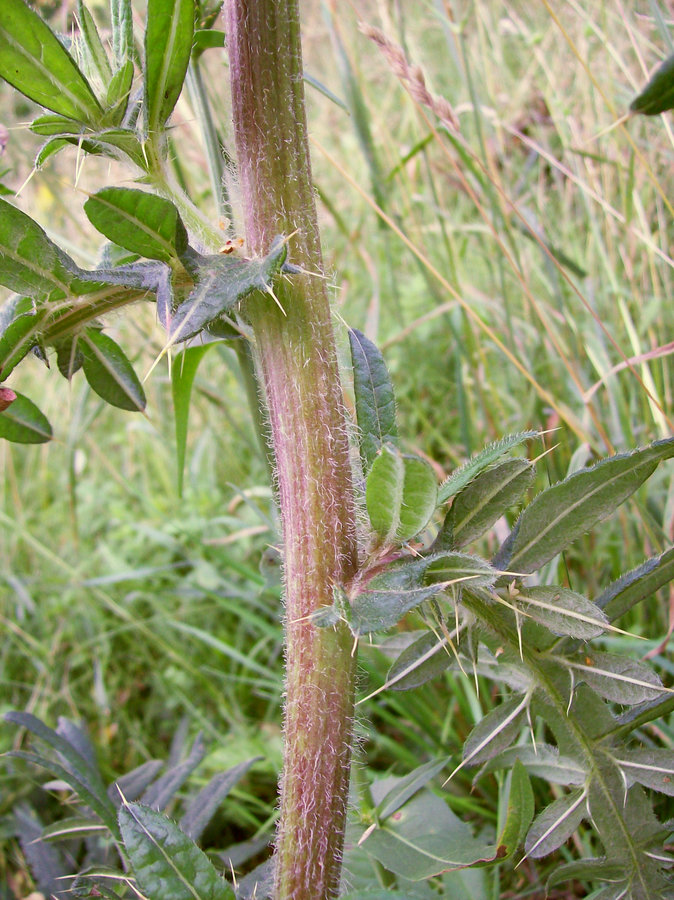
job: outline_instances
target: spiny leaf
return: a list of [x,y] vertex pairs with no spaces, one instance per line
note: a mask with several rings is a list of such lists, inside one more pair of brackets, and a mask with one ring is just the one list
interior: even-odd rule
[[674,456],[674,438],[656,442],[645,448],[600,461],[595,466],[578,471],[563,481],[540,493],[524,511],[518,521],[518,530],[513,542],[508,568],[521,573],[534,572],[549,561],[574,540],[606,517],[635,491],[653,472],[661,461]]
[[517,595],[517,604],[522,606],[528,617],[544,626],[555,635],[568,636],[583,640],[589,640],[597,636],[610,627],[609,621],[603,612],[594,604],[581,595],[564,587],[541,586],[524,587]]
[[413,689],[442,674],[453,663],[453,658],[444,641],[439,641],[435,634],[429,631],[425,633],[404,650],[397,658],[389,670],[387,677],[387,684],[390,689],[401,691]]
[[539,433],[534,431],[527,431],[521,433],[510,435],[487,446],[467,462],[454,471],[440,486],[438,494],[438,503],[444,503],[468,485],[478,474],[492,465],[506,453],[528,440],[538,437]]
[[576,830],[587,813],[586,806],[586,794],[584,790],[579,789],[570,792],[557,799],[542,811],[535,819],[527,835],[525,843],[525,850],[527,857],[539,858],[549,854],[562,845]]
[[3,0],[0,4],[0,75],[24,95],[46,108],[74,120],[95,126],[102,115],[102,110],[91,88],[69,53],[41,18],[21,0]]
[[386,443],[380,449],[371,465],[366,484],[366,505],[372,527],[384,544],[409,540],[421,531],[428,522],[436,506],[437,488],[435,476],[430,465],[419,457],[403,454],[392,444]]
[[647,787],[670,796],[674,796],[674,751],[669,749],[653,748],[619,750],[617,762],[621,767],[629,783],[637,782]]
[[520,847],[524,840],[534,815],[535,808],[533,791],[530,782],[528,772],[522,763],[516,758],[511,772],[505,822],[497,841],[497,851],[496,855],[499,860],[509,858]]
[[134,59],[133,16],[131,0],[110,0],[111,25],[112,29],[112,44],[113,54],[118,67],[121,67]]
[[147,128],[150,135],[159,136],[175,105],[180,94],[190,58],[194,25],[194,0],[148,0],[145,40],[145,111]]
[[636,113],[648,116],[654,116],[674,108],[674,53],[660,64],[645,87],[630,104],[630,111]]
[[124,803],[119,811],[119,825],[129,859],[140,890],[147,898],[166,900],[235,900],[234,892],[224,879],[220,877],[206,855],[167,816],[136,803]]
[[48,420],[35,404],[22,394],[15,392],[15,399],[0,414],[0,437],[16,443],[43,443],[49,441],[53,436],[52,428]]
[[558,748],[550,745],[537,743],[535,747],[529,745],[512,747],[503,751],[486,762],[480,771],[479,776],[500,769],[509,769],[519,760],[526,768],[530,774],[544,779],[550,783],[568,786],[573,785],[583,785],[587,778],[587,772],[575,759],[561,755]]
[[525,715],[528,701],[526,697],[503,701],[480,720],[471,732],[464,745],[461,767],[468,765],[475,765],[486,760],[499,753],[509,746],[519,733],[523,719]]
[[176,442],[178,494],[182,496],[188,420],[189,416],[191,391],[197,369],[204,355],[214,343],[184,348],[174,359],[171,372],[175,422]]
[[657,674],[646,664],[609,653],[595,651],[586,653],[574,660],[567,663],[577,674],[578,678],[583,680],[601,696],[610,701],[627,705],[635,705],[642,702],[655,699],[665,691]]
[[112,72],[106,51],[91,13],[82,1],[78,0],[77,7],[77,15],[80,23],[81,35],[79,43],[84,61],[85,71],[99,80],[101,86],[107,86],[112,77]]
[[287,246],[283,237],[276,236],[267,256],[251,259],[237,258],[233,255],[216,255],[202,256],[191,254],[190,265],[197,283],[195,288],[187,298],[179,304],[167,322],[170,343],[188,340],[217,319],[253,291],[269,292],[274,277],[279,273],[287,255]]
[[368,472],[381,446],[387,442],[396,445],[398,438],[394,391],[384,359],[377,347],[364,334],[356,330],[349,330],[349,337],[353,372],[356,415],[359,432],[360,448],[364,473]]
[[107,187],[92,196],[84,203],[84,210],[94,227],[112,242],[143,257],[169,262],[178,258],[186,252],[188,240],[186,231],[177,209],[170,201],[141,190],[116,187]]
[[406,776],[395,780],[394,787],[379,800],[375,809],[375,817],[382,820],[392,815],[420,790],[447,765],[448,758],[442,758],[438,760],[433,760],[418,767]]
[[127,108],[134,75],[134,66],[132,60],[127,60],[118,70],[109,81],[106,94],[106,103],[109,108],[108,116],[114,124],[120,124],[122,121]]
[[146,400],[143,389],[129,361],[121,349],[109,336],[94,328],[86,328],[78,342],[78,347],[82,354],[84,373],[91,387],[105,401],[118,408],[133,411],[141,411],[145,408]]

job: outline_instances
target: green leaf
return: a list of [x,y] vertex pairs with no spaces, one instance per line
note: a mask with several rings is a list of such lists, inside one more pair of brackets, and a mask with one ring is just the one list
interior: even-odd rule
[[47,114],[37,117],[30,125],[30,130],[35,134],[42,136],[62,135],[66,134],[80,136],[83,132],[82,125],[66,117],[56,114]]
[[194,32],[192,51],[192,60],[198,59],[205,50],[214,48],[219,49],[225,47],[225,33],[215,29],[208,28],[204,29],[199,29]]
[[568,636],[583,640],[590,640],[602,633],[609,625],[608,618],[596,605],[581,595],[564,587],[550,586],[533,586],[522,588],[516,597],[516,602],[531,619],[543,625],[555,635]]
[[674,108],[674,53],[660,64],[644,88],[631,103],[629,108],[631,112],[648,116],[654,116]]
[[386,443],[396,445],[398,440],[394,391],[384,359],[377,347],[358,330],[349,330],[349,337],[352,363],[356,414],[359,433],[360,448],[364,473],[368,472],[381,446]]
[[643,563],[608,586],[595,601],[596,605],[604,610],[609,620],[613,621],[623,615],[639,602],[653,596],[658,589],[669,584],[674,578],[674,546],[657,557],[653,557]]
[[228,255],[217,254],[208,256],[190,255],[189,266],[197,281],[196,287],[187,298],[176,307],[167,323],[170,343],[188,340],[217,319],[253,291],[269,292],[273,278],[279,273],[287,255],[287,246],[283,237],[276,236],[267,256],[251,259],[243,259]]
[[77,2],[77,15],[80,23],[81,35],[79,42],[85,62],[85,69],[88,75],[92,75],[99,80],[101,86],[107,86],[112,78],[112,70],[104,47],[94,20],[90,12],[81,0]]
[[366,482],[366,505],[372,527],[384,544],[407,541],[423,530],[435,510],[437,494],[437,485],[433,469],[420,457],[402,454],[394,445],[387,443],[381,447],[372,464]]
[[159,136],[175,105],[180,94],[190,58],[194,26],[194,0],[148,0],[147,21],[145,36],[145,110],[147,130],[150,135]]
[[[512,506],[519,501],[531,483],[534,473],[534,465],[525,459],[512,459],[483,471],[455,497],[442,528],[441,533],[451,537],[451,549],[459,548],[468,544],[485,532]],[[439,534],[440,545],[437,540],[434,549],[450,549],[449,541],[446,546]]]
[[392,815],[420,790],[447,765],[448,757],[437,760],[433,760],[418,767],[406,776],[395,780],[395,785],[379,801],[374,811],[375,817],[379,820],[385,819]]
[[633,750],[616,750],[617,760],[629,784],[637,783],[666,795],[674,796],[674,753],[671,749],[653,748],[645,748]]
[[220,877],[206,855],[167,816],[136,803],[124,803],[119,811],[119,825],[126,850],[138,885],[143,894],[151,900],[228,900],[235,900],[235,893],[225,880]]
[[109,115],[112,122],[118,124],[122,121],[127,108],[134,75],[134,66],[132,60],[127,60],[112,77],[108,84],[106,94],[106,104],[109,109]]
[[523,722],[526,717],[527,699],[518,697],[501,702],[478,722],[469,735],[463,747],[463,756],[461,766],[474,765],[487,760],[506,749],[518,736]]
[[203,759],[205,752],[204,741],[200,732],[193,744],[188,756],[184,761],[172,766],[160,777],[146,789],[141,799],[144,805],[157,810],[163,809],[174,797],[177,792]]
[[535,809],[534,796],[527,770],[520,761],[516,759],[511,772],[505,822],[497,841],[497,859],[508,859],[523,843],[533,818]]
[[[362,845],[366,852],[374,857],[390,871],[409,880],[418,881],[432,877],[448,870],[462,868],[493,859],[496,854],[496,848],[480,839],[474,838],[468,825],[459,819],[439,797],[427,790],[422,790],[370,833]],[[388,778],[381,782],[383,790],[390,791],[398,779]]]
[[75,265],[47,236],[41,227],[30,217],[0,197],[0,283],[18,293],[32,297],[39,301],[48,298],[55,292],[60,292],[59,296],[65,296],[69,291]]
[[525,846],[526,856],[533,858],[540,858],[552,852],[563,844],[577,829],[583,819],[587,815],[586,804],[586,794],[584,790],[577,789],[564,795],[556,800],[543,810],[535,819],[526,837]]
[[468,485],[478,474],[491,466],[508,452],[528,440],[538,437],[539,433],[535,431],[528,431],[507,436],[496,442],[490,444],[453,472],[440,486],[438,494],[438,503],[444,503]]
[[95,126],[102,116],[102,110],[91,88],[78,67],[66,49],[41,18],[21,0],[3,0],[0,4],[0,76],[27,97],[44,107],[71,119]]
[[3,380],[7,378],[15,367],[27,354],[35,344],[37,338],[39,325],[45,315],[45,309],[35,313],[28,313],[17,316],[0,335],[0,376]]
[[16,392],[16,398],[4,411],[0,412],[0,437],[16,443],[43,443],[49,441],[53,436],[52,428],[48,420],[35,404],[23,395]]
[[650,666],[640,662],[605,652],[589,651],[574,660],[570,660],[567,664],[576,674],[577,678],[582,680],[599,695],[610,701],[626,705],[634,705],[659,698],[665,690],[658,676]]
[[483,767],[480,772],[480,776],[499,769],[511,769],[518,760],[524,766],[530,774],[543,779],[552,784],[558,784],[566,786],[584,784],[587,778],[587,772],[574,759],[560,755],[558,747],[537,743],[535,747],[530,745],[512,747],[491,758]]
[[82,353],[78,347],[76,336],[70,335],[55,343],[57,358],[57,367],[62,376],[68,380],[82,367],[83,359]]
[[133,14],[131,0],[110,0],[113,56],[119,69],[128,62],[133,61],[135,54],[133,34]]
[[441,640],[431,631],[425,633],[400,653],[388,672],[386,681],[390,689],[401,691],[413,689],[442,674],[454,662],[454,657],[446,645],[446,641]]
[[114,187],[107,187],[92,196],[84,203],[85,213],[95,228],[112,242],[144,257],[169,262],[178,258],[186,251],[188,242],[187,233],[176,207],[169,201],[142,190]]
[[661,461],[674,456],[674,439],[665,439],[628,454],[622,454],[601,461],[594,466],[576,472],[561,482],[540,493],[524,511],[518,521],[514,539],[508,539],[510,554],[508,568],[517,573],[531,573],[541,568],[576,538],[596,525],[640,487],[653,472]]
[[42,831],[41,840],[50,841],[66,840],[108,834],[108,829],[106,825],[97,822],[91,818],[79,817],[71,817],[57,822],[47,827]]
[[178,495],[182,496],[187,433],[192,387],[196,372],[203,357],[214,344],[210,343],[183,349],[174,359],[171,370],[172,392],[174,406],[176,441]]
[[96,393],[107,402],[116,407],[132,411],[143,411],[147,402],[143,389],[129,361],[121,349],[111,338],[95,328],[89,327],[79,336],[78,347],[82,355],[83,368],[87,381]]
[[426,558],[428,565],[425,574],[425,581],[433,583],[456,584],[463,585],[467,588],[491,587],[498,577],[497,571],[486,561],[463,551],[430,555]]

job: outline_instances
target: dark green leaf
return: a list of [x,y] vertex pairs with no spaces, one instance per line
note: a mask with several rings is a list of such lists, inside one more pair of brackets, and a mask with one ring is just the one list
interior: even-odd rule
[[538,437],[539,432],[527,431],[521,433],[510,435],[487,446],[467,462],[454,471],[440,486],[438,494],[438,503],[444,503],[468,485],[478,474],[491,466],[508,452],[526,441]]
[[148,760],[133,770],[121,776],[107,788],[107,794],[117,809],[122,805],[122,797],[126,800],[137,800],[155,779],[164,766],[162,760]]
[[407,541],[424,529],[435,509],[437,494],[437,487],[435,475],[430,465],[419,457],[403,454],[392,444],[386,443],[380,449],[371,465],[366,481],[366,505],[372,527],[384,544]]
[[[548,888],[573,880],[596,882],[602,881],[621,882],[625,875],[625,866],[624,862],[602,858],[587,858],[559,866],[555,866],[548,879],[547,884]],[[620,893],[625,891],[624,885],[620,885]]]
[[520,573],[534,572],[551,560],[571,542],[605,518],[637,489],[653,472],[661,461],[674,456],[674,438],[656,442],[645,448],[603,460],[592,467],[576,472],[563,481],[540,493],[521,515],[508,566],[513,571]]
[[191,392],[197,369],[203,357],[213,343],[186,348],[177,355],[173,362],[171,372],[175,422],[177,467],[178,495],[182,496],[186,444]]
[[480,771],[480,775],[500,769],[510,769],[518,759],[526,768],[530,774],[544,779],[550,783],[568,786],[584,784],[587,778],[587,772],[573,759],[560,755],[558,748],[547,744],[542,745],[537,742],[536,746],[529,745],[512,747],[500,753],[488,761]]
[[150,135],[158,136],[173,110],[180,94],[190,58],[194,25],[194,0],[148,0],[147,23],[145,38],[145,111],[147,128]]
[[112,242],[141,256],[166,262],[174,261],[186,251],[188,241],[187,234],[177,209],[170,201],[140,190],[115,187],[107,187],[92,196],[84,203],[84,210],[94,227]]
[[44,309],[36,313],[27,313],[16,317],[0,335],[0,376],[3,380],[7,378],[14,368],[34,346],[37,339],[39,326],[45,315]]
[[459,548],[471,542],[490,528],[508,509],[520,500],[532,481],[534,473],[534,465],[525,459],[512,459],[483,471],[455,497],[442,530],[451,534],[452,548]]
[[378,348],[358,330],[349,330],[349,335],[353,373],[356,415],[359,432],[360,447],[364,473],[368,472],[381,446],[387,442],[396,445],[398,438],[394,391],[385,362]]
[[495,583],[498,574],[491,565],[479,557],[463,552],[451,552],[430,555],[425,558],[428,564],[425,573],[425,580],[432,583],[455,584],[463,585],[468,588],[490,587]]
[[16,392],[16,398],[4,411],[0,412],[0,438],[19,443],[43,443],[51,440],[53,433],[50,423],[41,411],[25,396]]
[[477,723],[464,744],[462,765],[474,765],[487,760],[506,749],[516,738],[526,717],[527,700],[518,697],[501,702]]
[[540,858],[552,852],[563,844],[576,830],[587,814],[586,803],[586,796],[583,790],[577,789],[557,799],[542,811],[535,819],[527,835],[525,849],[527,856],[534,858]]
[[609,585],[595,601],[596,605],[604,610],[609,620],[613,621],[628,611],[639,602],[654,595],[657,590],[674,580],[674,546],[657,557],[653,557]]
[[630,105],[630,111],[640,114],[650,116],[657,115],[674,108],[674,53],[660,64],[645,87]]
[[102,114],[102,110],[91,88],[69,53],[40,17],[21,0],[3,0],[0,4],[0,75],[24,95],[44,107],[69,118],[95,126]]
[[83,359],[82,354],[77,345],[77,339],[73,334],[55,343],[57,358],[57,367],[64,378],[70,380],[75,373],[82,367]]
[[146,402],[144,391],[129,361],[119,346],[108,336],[94,328],[86,328],[79,338],[78,347],[82,355],[84,373],[91,387],[105,401],[118,408],[133,411],[141,411],[145,408]]
[[193,39],[192,52],[192,58],[197,59],[205,50],[213,48],[222,49],[225,45],[225,33],[211,28],[207,29],[199,29],[195,31]]
[[195,740],[187,759],[173,766],[163,775],[147,788],[141,799],[145,806],[158,810],[163,810],[203,759],[205,752],[203,737],[200,733]]
[[253,291],[268,292],[274,277],[280,270],[286,258],[287,248],[285,240],[281,237],[275,237],[268,256],[251,259],[243,259],[230,255],[217,254],[203,257],[195,254],[190,262],[198,283],[188,298],[178,305],[167,325],[171,343],[187,340],[195,335]]
[[125,847],[138,885],[143,894],[153,900],[235,900],[234,890],[219,875],[204,853],[165,815],[135,803],[124,803],[119,811],[119,824]]

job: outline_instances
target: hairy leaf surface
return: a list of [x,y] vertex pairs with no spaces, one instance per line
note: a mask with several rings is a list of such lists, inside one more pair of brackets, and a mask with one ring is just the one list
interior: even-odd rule
[[351,329],[349,335],[353,372],[356,415],[359,431],[360,447],[364,473],[368,472],[381,446],[387,442],[396,445],[398,437],[394,391],[384,359],[375,344],[359,331]]

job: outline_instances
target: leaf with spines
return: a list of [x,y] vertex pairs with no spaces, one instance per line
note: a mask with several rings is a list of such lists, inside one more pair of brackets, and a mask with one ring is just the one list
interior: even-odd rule
[[523,588],[517,595],[517,605],[534,621],[545,626],[552,634],[571,637],[583,640],[590,640],[610,628],[609,620],[596,605],[581,595],[564,587],[548,586],[532,586]]
[[119,346],[107,335],[95,328],[90,327],[85,329],[78,341],[78,348],[82,355],[82,362],[84,373],[91,387],[103,400],[116,407],[131,411],[143,411],[147,402],[142,386],[129,361]]
[[188,244],[187,234],[177,209],[171,202],[148,192],[129,188],[107,187],[88,198],[84,205],[84,211],[94,227],[112,242],[140,256],[169,263],[180,258],[186,252]]
[[94,127],[102,119],[103,111],[91,87],[73,59],[63,45],[46,24],[23,0],[3,0],[0,4],[0,75],[21,93],[42,106],[59,114]]
[[586,791],[582,789],[577,789],[560,797],[543,810],[535,819],[527,835],[525,843],[525,850],[527,857],[540,858],[551,853],[563,844],[577,829],[581,822],[587,816]]
[[538,437],[540,433],[532,430],[507,436],[485,447],[472,458],[457,469],[441,484],[438,494],[438,503],[444,503],[465,488],[477,475],[497,462],[500,458],[511,450],[528,440]]
[[401,652],[390,668],[386,679],[388,687],[392,690],[402,691],[413,689],[440,675],[453,664],[454,658],[444,640],[439,640],[433,632],[428,631]]
[[119,811],[119,825],[127,854],[140,891],[152,900],[235,900],[234,892],[228,883],[219,875],[206,855],[196,845],[173,821],[163,814],[136,803],[123,803]]
[[518,761],[522,763],[530,774],[544,779],[550,783],[568,786],[583,785],[587,779],[587,772],[575,759],[561,755],[558,748],[550,745],[537,743],[536,747],[529,745],[519,745],[511,747],[501,752],[487,761],[478,774],[476,780],[484,774],[501,769],[510,769]]
[[575,659],[569,660],[567,664],[575,673],[578,680],[582,679],[598,694],[608,700],[625,705],[634,705],[647,701],[656,699],[666,691],[659,677],[652,668],[644,663],[606,652],[590,651]]
[[435,550],[458,549],[470,543],[485,532],[511,507],[519,501],[531,483],[534,473],[534,465],[527,460],[518,458],[500,463],[479,473],[454,499],[434,546]]
[[150,135],[158,138],[180,95],[190,58],[194,25],[194,0],[148,0],[147,23],[145,35],[145,62],[144,101],[147,131]]
[[118,68],[133,60],[135,55],[133,32],[133,13],[131,0],[110,0],[110,5],[113,55]]
[[518,520],[517,532],[506,540],[508,568],[519,573],[530,573],[536,571],[552,559],[569,544],[605,518],[638,489],[655,470],[660,462],[674,456],[674,438],[655,442],[645,448],[602,460],[592,467],[575,472],[563,481],[541,492],[525,509]]
[[448,757],[437,760],[433,760],[418,767],[403,777],[395,780],[394,786],[378,802],[375,809],[375,817],[382,820],[392,815],[420,790],[447,765]]
[[89,77],[93,76],[99,82],[101,87],[107,86],[112,78],[112,72],[106,51],[91,13],[82,0],[78,0],[77,7],[77,15],[80,25],[80,32],[79,45],[85,71]]
[[657,115],[674,108],[674,53],[660,64],[644,88],[630,104],[630,112],[650,116]]
[[287,255],[287,244],[283,237],[277,236],[273,241],[269,252],[266,256],[249,259],[238,258],[233,255],[223,255],[219,254],[204,256],[191,252],[189,259],[190,270],[196,279],[196,286],[186,299],[179,303],[167,322],[170,344],[187,340],[217,320],[253,291],[269,292],[274,278],[281,270]]
[[523,698],[514,698],[500,703],[477,723],[468,737],[464,745],[462,762],[453,774],[460,768],[469,765],[475,765],[485,761],[505,750],[516,738],[526,717],[526,712],[528,701],[527,696]]
[[52,439],[53,433],[50,423],[45,416],[33,402],[23,395],[15,391],[15,398],[4,410],[0,411],[0,437],[16,443],[43,443]]
[[387,443],[381,447],[372,463],[366,482],[366,505],[371,525],[383,544],[407,541],[423,530],[435,510],[437,497],[437,486],[434,473],[430,465],[418,456],[402,454],[393,444]]
[[656,791],[674,797],[674,753],[671,749],[655,748],[618,750],[618,756],[616,760],[629,784],[637,783]]
[[114,125],[122,122],[127,109],[134,75],[134,66],[132,60],[127,60],[112,77],[107,85],[106,98],[106,104],[109,108],[108,116]]
[[375,344],[359,331],[351,329],[349,335],[353,375],[356,416],[359,432],[360,449],[364,473],[368,472],[381,446],[387,443],[397,446],[398,438],[395,399],[392,383],[383,357]]

